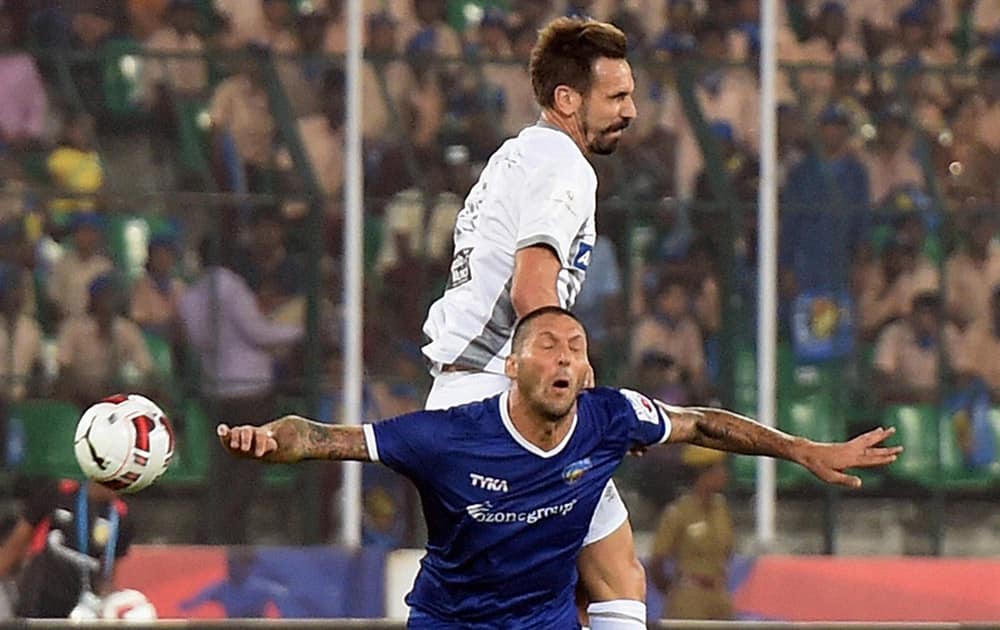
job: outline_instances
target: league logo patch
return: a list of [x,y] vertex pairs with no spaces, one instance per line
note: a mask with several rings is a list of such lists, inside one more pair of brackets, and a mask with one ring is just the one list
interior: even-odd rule
[[566,484],[570,485],[574,484],[582,478],[587,471],[594,466],[590,458],[584,458],[568,465],[562,472],[562,476]]
[[653,402],[647,397],[633,390],[627,389],[619,389],[620,393],[628,399],[634,410],[639,420],[655,424],[659,424],[659,417]]

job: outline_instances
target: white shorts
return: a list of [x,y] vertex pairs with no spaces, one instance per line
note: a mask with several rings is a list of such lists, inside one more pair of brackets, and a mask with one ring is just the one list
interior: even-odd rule
[[[510,381],[505,375],[483,372],[460,371],[438,373],[435,379],[425,405],[425,410],[443,409],[485,399],[506,391],[510,385]],[[584,540],[584,546],[600,541],[618,529],[628,518],[628,512],[618,492],[613,480],[609,480],[596,507],[590,523],[588,532]]]

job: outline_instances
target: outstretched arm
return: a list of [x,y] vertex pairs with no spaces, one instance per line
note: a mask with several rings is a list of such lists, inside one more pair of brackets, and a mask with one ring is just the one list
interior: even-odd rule
[[660,403],[670,419],[671,432],[667,441],[671,443],[685,442],[715,449],[745,454],[769,456],[797,462],[825,482],[859,488],[862,482],[858,477],[845,474],[844,470],[849,468],[882,466],[894,462],[903,447],[878,446],[894,433],[895,429],[876,428],[847,442],[837,443],[823,443],[788,434],[732,412],[713,408],[689,408],[673,407]]
[[232,455],[277,463],[291,463],[313,459],[371,461],[362,427],[323,424],[295,415],[288,415],[261,426],[241,426],[232,428],[221,424],[216,431],[222,444]]

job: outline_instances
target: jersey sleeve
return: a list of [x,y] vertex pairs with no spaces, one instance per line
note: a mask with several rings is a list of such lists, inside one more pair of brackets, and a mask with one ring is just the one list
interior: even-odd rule
[[670,420],[662,406],[654,403],[652,399],[636,391],[628,389],[619,389],[618,393],[627,401],[625,417],[628,424],[628,437],[631,444],[635,446],[650,446],[664,443],[669,437],[671,429]]
[[419,411],[374,423],[363,425],[366,444],[371,461],[383,463],[391,469],[415,481],[422,479],[432,470],[436,453],[442,444],[441,432],[446,425],[447,411]]
[[570,251],[575,237],[592,212],[595,201],[595,192],[578,173],[571,172],[559,172],[553,169],[546,169],[531,177],[522,193],[517,229],[516,250],[536,245],[547,245],[554,250],[563,266],[570,266]]

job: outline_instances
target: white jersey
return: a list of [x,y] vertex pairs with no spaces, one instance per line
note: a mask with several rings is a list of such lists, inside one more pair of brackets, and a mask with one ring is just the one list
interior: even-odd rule
[[516,253],[522,248],[541,244],[550,246],[556,252],[562,265],[556,286],[561,307],[571,308],[579,292],[588,266],[596,237],[595,212],[597,178],[593,168],[569,135],[553,127],[541,124],[524,129],[517,137],[507,140],[491,157],[456,219],[453,260],[445,294],[431,306],[423,331],[431,341],[422,348],[426,358],[438,365],[456,364],[466,368],[502,374],[516,317],[510,294]]

